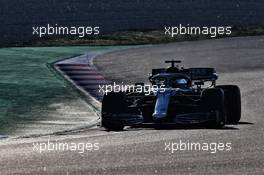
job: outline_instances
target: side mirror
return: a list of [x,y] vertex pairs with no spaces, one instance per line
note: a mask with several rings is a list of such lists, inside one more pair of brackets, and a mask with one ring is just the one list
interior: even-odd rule
[[205,85],[204,84],[204,82],[202,81],[198,81],[194,82],[194,85],[199,86]]

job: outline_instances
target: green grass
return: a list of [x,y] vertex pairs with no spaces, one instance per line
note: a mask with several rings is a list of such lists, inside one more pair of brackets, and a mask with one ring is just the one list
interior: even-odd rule
[[75,55],[84,53],[88,51],[93,52],[100,52],[109,50],[112,47],[35,47],[33,48],[10,48],[0,49],[0,63],[1,67],[0,72],[0,134],[11,128],[15,130],[15,124],[22,121],[24,122],[37,120],[38,114],[42,114],[48,113],[48,105],[53,102],[62,102],[66,100],[72,100],[79,98],[76,92],[72,90],[66,82],[48,68],[47,63],[50,63],[62,58],[70,57]]

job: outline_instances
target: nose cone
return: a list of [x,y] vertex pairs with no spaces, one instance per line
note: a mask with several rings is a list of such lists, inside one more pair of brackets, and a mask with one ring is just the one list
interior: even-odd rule
[[171,94],[172,93],[164,91],[166,92],[157,92],[156,98],[157,97],[156,101],[155,108],[153,115],[152,114],[154,122],[160,122],[164,120],[165,120],[165,119],[167,115],[168,107],[170,99],[170,96]]

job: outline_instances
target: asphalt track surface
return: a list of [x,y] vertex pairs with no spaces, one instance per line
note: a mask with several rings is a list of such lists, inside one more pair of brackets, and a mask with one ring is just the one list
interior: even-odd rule
[[[4,140],[0,142],[0,174],[264,174],[264,110],[263,106],[264,102],[264,80],[263,76],[264,70],[264,36],[251,37],[177,43],[151,46],[114,52],[98,57],[95,63],[106,77],[121,82],[146,81],[147,73],[154,67],[163,67],[164,58],[181,58],[186,66],[215,66],[220,75],[219,84],[236,84],[240,86],[242,94],[242,117],[240,125],[231,125],[221,129],[187,128],[176,128],[178,127],[154,129],[150,127],[127,129],[122,132],[107,132],[100,128],[85,129],[61,135],[51,135],[50,137],[24,138],[12,140]],[[75,143],[99,143],[100,149],[96,151],[86,151],[82,154],[72,151],[45,151],[41,153],[33,149],[33,143],[47,142],[48,138],[50,142]],[[165,143],[176,143],[181,142],[215,143],[231,143],[232,150],[228,151],[218,151],[214,153],[207,151],[177,151],[173,153],[165,149]]]

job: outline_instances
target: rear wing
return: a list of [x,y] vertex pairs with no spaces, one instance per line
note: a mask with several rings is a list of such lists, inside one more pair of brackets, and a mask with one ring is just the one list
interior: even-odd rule
[[[218,79],[218,75],[216,74],[216,70],[213,68],[190,68],[188,69],[179,69],[179,73],[185,74],[189,76],[191,79],[192,80],[197,80],[212,81],[216,81]],[[167,71],[167,69],[165,68],[161,68],[157,69],[152,69],[152,76],[163,73],[166,73]]]
[[216,70],[213,68],[191,68],[187,69],[189,70],[189,75],[192,80],[197,80],[212,81],[216,81],[218,79],[218,75],[216,74]]

